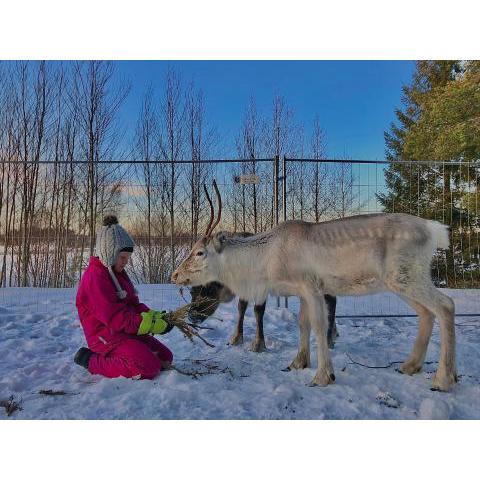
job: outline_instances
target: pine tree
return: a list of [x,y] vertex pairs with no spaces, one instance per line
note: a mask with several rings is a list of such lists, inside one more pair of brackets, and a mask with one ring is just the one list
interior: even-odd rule
[[[396,111],[397,123],[392,123],[389,132],[385,133],[387,159],[391,161],[405,161],[405,164],[393,163],[385,170],[387,192],[377,195],[386,212],[403,212],[441,221],[451,226],[453,247],[447,255],[444,265],[436,270],[447,277],[447,285],[458,285],[462,280],[473,282],[472,266],[477,262],[471,248],[472,227],[478,226],[478,220],[471,206],[478,198],[478,167],[455,166],[452,161],[471,162],[480,159],[480,117],[479,62],[441,61],[418,61],[411,85],[403,87],[402,108]],[[414,163],[420,160],[444,162],[428,165]]]
[[[454,79],[455,72],[459,70],[459,61],[418,61],[410,86],[404,86],[402,100],[403,107],[396,110],[397,125],[392,122],[389,132],[385,132],[386,154],[387,160],[391,161],[436,160],[432,158],[427,158],[427,153],[415,151],[415,157],[411,151],[406,152],[406,142],[409,134],[415,127],[421,116],[423,107],[429,95],[436,87],[445,85]],[[377,195],[386,212],[403,212],[421,215],[425,213],[426,202],[423,193],[425,189],[425,182],[429,180],[421,167],[407,163],[403,165],[396,163],[392,163],[385,172],[387,193]]]

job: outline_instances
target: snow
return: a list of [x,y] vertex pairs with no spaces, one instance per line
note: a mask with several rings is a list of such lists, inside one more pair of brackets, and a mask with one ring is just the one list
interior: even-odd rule
[[[226,346],[235,324],[236,301],[220,306],[214,317],[203,323],[215,330],[204,330],[204,335],[216,348],[209,348],[200,342],[190,343],[176,330],[161,338],[172,350],[178,370],[196,373],[195,378],[172,370],[163,372],[154,380],[109,379],[92,375],[73,363],[73,355],[85,342],[74,305],[75,289],[0,288],[0,401],[11,397],[23,407],[8,417],[1,408],[0,418],[21,419],[444,419],[480,419],[480,317],[457,317],[457,363],[459,382],[450,393],[432,392],[429,387],[439,353],[439,328],[435,326],[423,371],[415,376],[401,375],[395,368],[407,357],[415,338],[417,323],[415,318],[378,317],[374,318],[343,318],[349,314],[360,315],[364,314],[381,315],[411,313],[403,303],[391,295],[384,294],[367,297],[345,297],[339,299],[337,320],[340,336],[331,354],[337,382],[325,388],[308,386],[314,376],[316,363],[315,344],[312,336],[312,368],[299,371],[282,372],[296,354],[298,337],[296,318],[298,301],[290,298],[289,309],[277,308],[275,299],[269,300],[265,316],[265,333],[268,352],[253,353],[247,348],[254,336],[255,324],[252,306],[248,309],[245,321],[245,344],[237,347]],[[182,305],[184,301],[173,285],[139,285],[140,299],[153,308],[171,309]],[[477,290],[446,290],[455,300],[457,312],[477,313],[480,309]],[[39,394],[41,390],[66,392],[62,395]],[[368,368],[355,363],[366,365],[388,368]]]

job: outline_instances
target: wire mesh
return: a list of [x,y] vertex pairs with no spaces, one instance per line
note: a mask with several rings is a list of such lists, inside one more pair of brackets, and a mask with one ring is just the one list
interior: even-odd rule
[[[0,302],[7,303],[9,287],[26,287],[49,288],[49,294],[55,294],[57,288],[75,288],[94,250],[96,232],[105,213],[114,213],[132,235],[137,245],[129,269],[130,276],[154,302],[159,298],[155,284],[169,284],[171,273],[205,229],[209,216],[209,208],[203,196],[202,186],[216,180],[222,195],[223,209],[220,230],[260,232],[272,228],[277,218],[298,219],[318,222],[360,214],[384,212],[402,212],[440,221],[451,227],[451,250],[437,253],[432,264],[432,275],[438,287],[470,289],[476,295],[480,282],[480,257],[479,164],[460,162],[391,162],[371,160],[284,159],[285,170],[275,167],[275,159],[232,159],[197,162],[130,162],[122,161],[100,162],[94,165],[81,162],[38,162],[34,164],[10,162],[3,165],[0,222]],[[372,299],[355,301],[362,315],[374,314],[374,304]],[[162,296],[168,295],[170,304],[180,301],[177,289],[171,286],[161,288]],[[387,314],[408,314],[390,299]],[[242,175],[255,175],[260,183],[244,184],[238,181]],[[25,190],[25,185],[35,185],[35,191]],[[479,313],[477,308],[463,314]]]
[[406,213],[441,222],[450,226],[451,249],[437,252],[432,263],[432,276],[436,286],[451,288],[480,288],[480,257],[479,253],[480,213],[478,209],[478,201],[480,185],[478,175],[480,164],[459,162],[360,162],[355,160],[319,161],[288,159],[286,190],[287,204],[287,218],[311,221],[323,221],[355,215],[385,212]]

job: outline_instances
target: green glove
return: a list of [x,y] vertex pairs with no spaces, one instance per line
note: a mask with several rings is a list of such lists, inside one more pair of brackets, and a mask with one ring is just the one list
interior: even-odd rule
[[137,335],[152,334],[164,334],[169,332],[173,328],[173,324],[168,323],[168,318],[169,314],[163,310],[162,312],[153,310],[149,310],[149,311],[141,313],[142,320],[138,330]]

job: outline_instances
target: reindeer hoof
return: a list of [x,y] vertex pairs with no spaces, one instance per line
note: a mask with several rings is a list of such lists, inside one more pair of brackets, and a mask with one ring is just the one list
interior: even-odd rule
[[243,335],[240,335],[236,334],[231,337],[228,342],[228,345],[233,346],[239,345],[243,344]]
[[335,376],[333,372],[322,371],[318,371],[315,376],[311,384],[311,386],[316,386],[314,385],[322,386],[326,386],[335,382]]
[[294,359],[289,366],[289,370],[298,369],[304,369],[309,367],[310,365],[310,355],[307,351],[301,350]]
[[412,375],[421,371],[422,365],[420,364],[419,366],[418,362],[412,360],[408,360],[402,364],[399,369],[400,373],[406,374],[408,375]]
[[456,373],[447,374],[437,371],[432,379],[432,384],[431,391],[437,391],[448,392],[455,384],[459,380]]
[[288,366],[288,370],[301,370],[310,366],[310,362],[307,360],[309,359],[302,356],[300,357],[296,357],[294,358],[292,363]]
[[259,341],[255,340],[254,340],[250,346],[249,350],[253,352],[262,352],[267,351],[267,349],[264,340]]
[[308,361],[297,361],[295,360],[287,367],[289,372],[291,370],[304,369],[309,367],[309,364],[306,362]]

